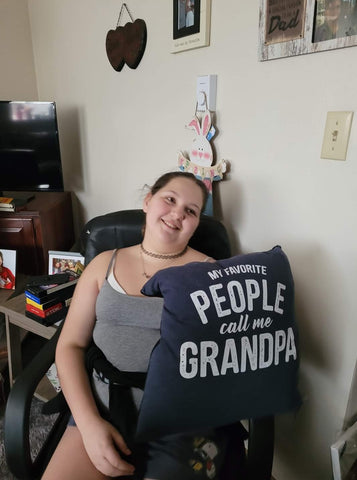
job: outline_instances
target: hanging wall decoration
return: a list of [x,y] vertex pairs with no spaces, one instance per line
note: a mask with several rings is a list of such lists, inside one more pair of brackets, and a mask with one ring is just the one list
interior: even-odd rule
[[223,160],[213,166],[213,153],[210,141],[213,137],[215,133],[215,129],[211,122],[211,116],[207,107],[203,114],[201,122],[196,115],[197,109],[194,117],[188,125],[188,127],[194,130],[196,134],[194,138],[190,149],[188,158],[181,152],[179,152],[178,163],[180,170],[190,172],[205,183],[209,194],[205,209],[203,213],[206,215],[213,216],[213,206],[212,183],[223,179],[223,175],[227,169],[227,162]]
[[[113,68],[117,71],[121,71],[126,63],[131,69],[136,69],[142,58],[146,47],[147,35],[146,22],[142,19],[136,19],[135,22],[125,2],[123,3],[120,12],[116,28],[115,30],[109,30],[106,37],[106,50],[109,61]],[[131,20],[131,22],[126,23],[125,26],[119,26],[121,21],[124,9],[126,10]]]
[[260,0],[259,25],[259,60],[263,61],[292,56],[307,54],[357,45],[357,4],[355,0],[296,0],[292,1],[282,0]]

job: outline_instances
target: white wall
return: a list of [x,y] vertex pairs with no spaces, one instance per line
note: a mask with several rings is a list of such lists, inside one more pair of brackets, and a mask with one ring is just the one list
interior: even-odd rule
[[9,100],[13,99],[22,100],[37,100],[37,89],[35,72],[30,28],[29,21],[27,0],[0,0],[0,53],[1,65],[0,100]]
[[353,122],[347,160],[342,162],[319,159],[326,115],[329,110],[357,110],[355,89],[357,69],[356,47],[259,63],[257,56],[258,22],[258,0],[213,0],[211,46],[174,55],[170,53],[172,2],[168,0],[132,0],[129,6],[135,17],[143,18],[147,22],[148,40],[145,55],[136,71],[126,67],[119,73],[114,71],[106,58],[105,39],[108,30],[115,27],[121,4],[113,0],[28,0],[39,95],[40,100],[56,100],[58,108],[66,188],[75,192],[79,202],[81,221],[109,211],[140,206],[143,184],[152,182],[161,172],[175,168],[177,151],[188,148],[193,134],[184,128],[194,113],[196,76],[200,74],[218,74],[218,80],[215,148],[218,160],[225,158],[231,162],[231,172],[219,186],[224,221],[229,229],[235,246],[243,252],[267,249],[276,244],[282,245],[290,259],[296,283],[297,310],[301,341],[301,389],[305,403],[297,415],[287,415],[278,419],[274,473],[278,480],[311,480],[331,478],[329,446],[334,441],[342,423],[355,361],[357,328],[354,308],[357,249],[356,189],[357,119]]

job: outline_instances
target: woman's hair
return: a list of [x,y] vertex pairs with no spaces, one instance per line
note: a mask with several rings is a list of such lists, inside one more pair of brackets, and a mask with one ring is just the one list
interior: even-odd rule
[[151,194],[154,195],[161,189],[165,187],[170,181],[176,178],[186,178],[193,181],[201,190],[203,198],[202,210],[204,209],[208,196],[208,191],[204,183],[193,174],[188,172],[176,171],[166,173],[159,177],[151,188]]
[[0,257],[3,262],[3,255],[1,251],[0,252]]

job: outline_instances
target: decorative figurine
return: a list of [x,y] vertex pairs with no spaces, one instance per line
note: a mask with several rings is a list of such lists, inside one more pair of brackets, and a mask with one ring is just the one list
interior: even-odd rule
[[[109,62],[116,71],[120,72],[126,63],[131,69],[136,69],[142,58],[146,47],[147,35],[146,22],[142,19],[138,19],[134,20],[125,2],[123,3],[121,8],[117,25],[115,30],[109,30],[106,37],[106,49]],[[119,25],[125,8],[131,20],[131,22],[126,23],[124,27]]]
[[210,142],[215,133],[215,129],[211,124],[211,116],[209,110],[206,110],[203,115],[201,124],[196,115],[187,126],[196,132],[189,154],[189,159],[180,151],[178,161],[180,170],[190,172],[203,181],[208,189],[209,194],[206,207],[203,213],[206,215],[213,216],[213,207],[212,182],[222,180],[227,168],[227,164],[225,160],[221,160],[218,164],[212,166],[213,160],[213,154]]

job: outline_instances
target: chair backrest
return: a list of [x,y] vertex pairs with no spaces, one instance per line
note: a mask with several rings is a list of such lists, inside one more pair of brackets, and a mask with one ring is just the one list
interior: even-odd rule
[[[145,215],[143,210],[123,210],[95,217],[85,225],[80,236],[80,251],[85,257],[86,265],[98,254],[106,250],[125,247],[140,243],[142,239],[142,232],[145,221]],[[219,259],[228,258],[231,254],[230,244],[227,232],[223,224],[219,221],[211,217],[206,216],[202,216],[198,228],[189,243],[190,246],[201,251],[212,258]]]

